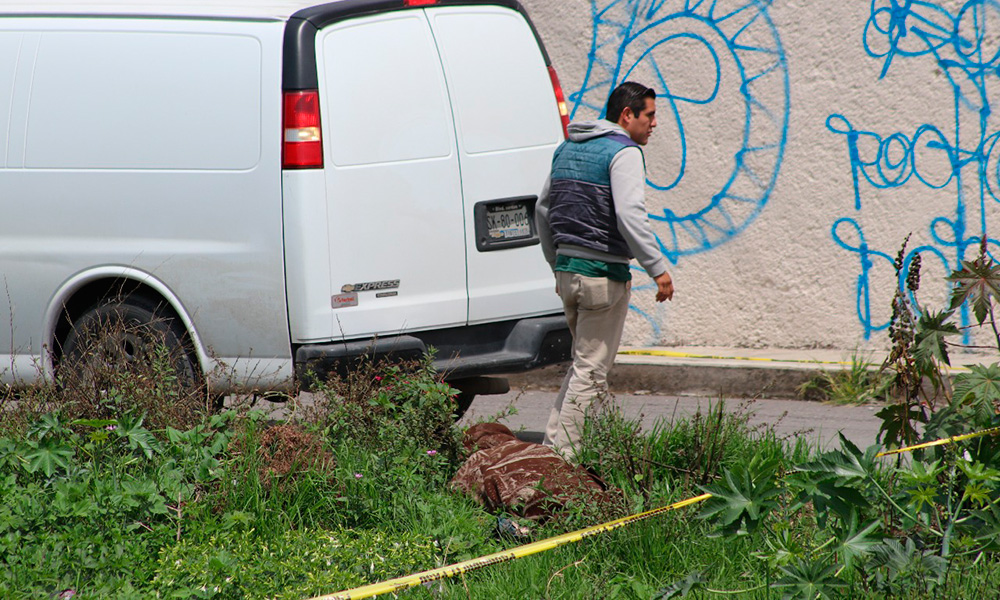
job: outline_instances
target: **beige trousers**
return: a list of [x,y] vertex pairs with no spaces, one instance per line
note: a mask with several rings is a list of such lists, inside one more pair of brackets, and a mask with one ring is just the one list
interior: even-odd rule
[[570,461],[574,460],[586,413],[601,410],[608,396],[607,375],[619,347],[630,298],[631,282],[620,282],[601,277],[589,277],[569,272],[556,272],[556,280],[573,340],[573,362],[565,378],[550,414],[543,443],[561,452]]

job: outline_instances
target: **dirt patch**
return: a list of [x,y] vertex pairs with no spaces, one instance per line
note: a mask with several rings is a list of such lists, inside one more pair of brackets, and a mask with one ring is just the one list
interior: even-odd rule
[[256,454],[259,461],[259,473],[261,484],[268,489],[274,481],[283,486],[294,481],[295,475],[303,471],[310,470],[326,473],[331,473],[336,463],[335,458],[324,446],[320,438],[293,423],[284,423],[271,426],[262,432]]

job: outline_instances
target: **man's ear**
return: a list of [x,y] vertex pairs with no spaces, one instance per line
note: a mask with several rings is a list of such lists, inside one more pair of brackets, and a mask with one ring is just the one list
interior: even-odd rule
[[634,114],[631,110],[631,108],[626,106],[623,110],[618,120],[618,124],[624,127],[634,118]]

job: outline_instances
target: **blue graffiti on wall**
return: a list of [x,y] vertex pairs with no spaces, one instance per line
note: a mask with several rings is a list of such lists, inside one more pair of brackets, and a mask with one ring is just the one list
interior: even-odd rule
[[[659,207],[648,214],[663,254],[675,265],[682,256],[708,251],[740,234],[759,214],[769,199],[782,162],[787,138],[789,103],[789,76],[784,50],[777,30],[767,13],[772,0],[592,0],[592,41],[586,73],[581,88],[570,96],[571,118],[602,118],[606,99],[614,87],[632,77],[640,79],[657,90],[660,128],[667,124],[676,129],[678,146],[669,152],[678,162],[677,170],[661,180],[647,178],[647,205]],[[712,156],[714,173],[721,167],[728,170],[718,190],[702,199],[683,199],[696,209],[682,212],[671,194],[692,170],[688,155],[691,127],[685,127],[685,113],[694,108],[713,111],[710,119],[743,135],[733,156]],[[710,58],[708,72],[672,71],[664,66],[684,60],[683,49],[697,47]],[[660,319],[632,305],[630,309],[647,323],[653,344],[661,339]],[[736,115],[719,100],[728,91],[734,92],[741,110]],[[698,79],[706,90],[699,94],[684,92],[686,80]],[[655,288],[655,284],[638,285],[635,289]],[[655,161],[663,157],[652,155],[646,160]]]
[[[1000,173],[995,149],[1000,133],[988,131],[991,108],[988,86],[1000,75],[1000,46],[988,47],[986,21],[1000,17],[1000,6],[993,0],[970,0],[955,14],[931,2],[908,0],[873,0],[863,39],[865,53],[882,62],[881,78],[902,61],[926,58],[934,60],[954,95],[946,128],[928,122],[915,128],[912,134],[898,132],[886,135],[856,127],[844,114],[830,114],[825,125],[831,132],[845,137],[853,182],[853,207],[856,214],[864,210],[862,189],[869,186],[881,191],[909,184],[938,190],[954,186],[956,199],[954,213],[932,217],[928,226],[931,243],[911,249],[904,259],[903,277],[916,254],[936,260],[947,270],[957,268],[987,232],[986,211],[988,201],[1000,201]],[[862,225],[851,215],[836,220],[830,231],[836,244],[857,256],[861,268],[856,281],[858,317],[867,340],[873,332],[888,328],[888,320],[876,323],[871,311],[872,271],[878,262],[893,263],[891,255],[868,246]],[[964,308],[960,319],[968,325],[969,315]]]
[[[787,63],[778,33],[768,14],[769,0],[592,0],[593,31],[589,61],[582,87],[570,96],[572,119],[602,117],[606,97],[615,86],[640,72],[659,93],[658,116],[662,128],[667,121],[678,131],[679,146],[671,154],[680,158],[678,171],[662,181],[647,180],[647,203],[664,208],[649,213],[664,255],[675,264],[681,256],[707,251],[736,236],[750,224],[767,202],[776,181],[784,153],[788,122],[789,90]],[[683,116],[686,107],[711,105],[719,97],[723,65],[731,61],[738,73],[737,83],[743,106],[741,114],[713,114],[713,120],[742,129],[742,144],[731,158],[730,174],[717,192],[705,198],[698,209],[680,214],[671,209],[670,191],[676,189],[688,171],[688,135]],[[671,79],[663,65],[686,59],[672,51],[683,46],[674,42],[684,42],[704,48],[714,60],[715,73],[688,74],[692,77],[715,80],[709,92],[695,98],[673,90],[683,89],[682,82]]]

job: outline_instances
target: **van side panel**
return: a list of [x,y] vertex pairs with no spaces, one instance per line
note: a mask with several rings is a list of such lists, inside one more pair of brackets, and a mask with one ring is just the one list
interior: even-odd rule
[[[426,9],[437,40],[455,108],[463,187],[466,236],[471,241],[483,235],[476,229],[475,208],[481,202],[510,198],[537,197],[548,174],[553,151],[562,139],[561,125],[552,85],[539,44],[527,21],[515,10],[493,6],[457,6]],[[559,312],[562,304],[554,292],[554,280],[538,245],[484,251],[471,242],[467,249],[470,324]]]
[[15,79],[23,35],[19,33],[5,32],[0,32],[0,133],[4,142],[0,146],[0,168],[7,165],[7,142],[10,137],[9,129]]
[[29,111],[30,94],[33,81],[34,65],[41,36],[41,33],[28,32],[21,34],[21,41],[18,53],[16,70],[13,81],[14,87],[10,106],[9,121],[7,130],[8,136],[6,140],[6,166],[13,168],[23,167],[24,161],[26,122]]
[[[0,41],[11,35],[40,36],[30,77],[18,77],[13,97],[27,93],[29,101],[20,113],[15,103],[11,123],[24,126],[20,161],[10,155],[0,173],[4,219],[0,221],[0,265],[10,297],[0,319],[9,314],[10,326],[0,327],[0,349],[12,348],[14,355],[38,357],[52,340],[43,323],[47,308],[67,301],[55,295],[65,282],[116,266],[147,273],[170,289],[192,321],[204,352],[230,366],[239,361],[241,372],[254,372],[253,359],[263,359],[256,373],[262,382],[288,380],[291,370],[283,265],[280,147],[280,75],[283,26],[278,22],[160,19],[0,18]],[[4,373],[4,380],[33,378],[31,373]],[[4,96],[2,62],[0,57],[0,98]]]

